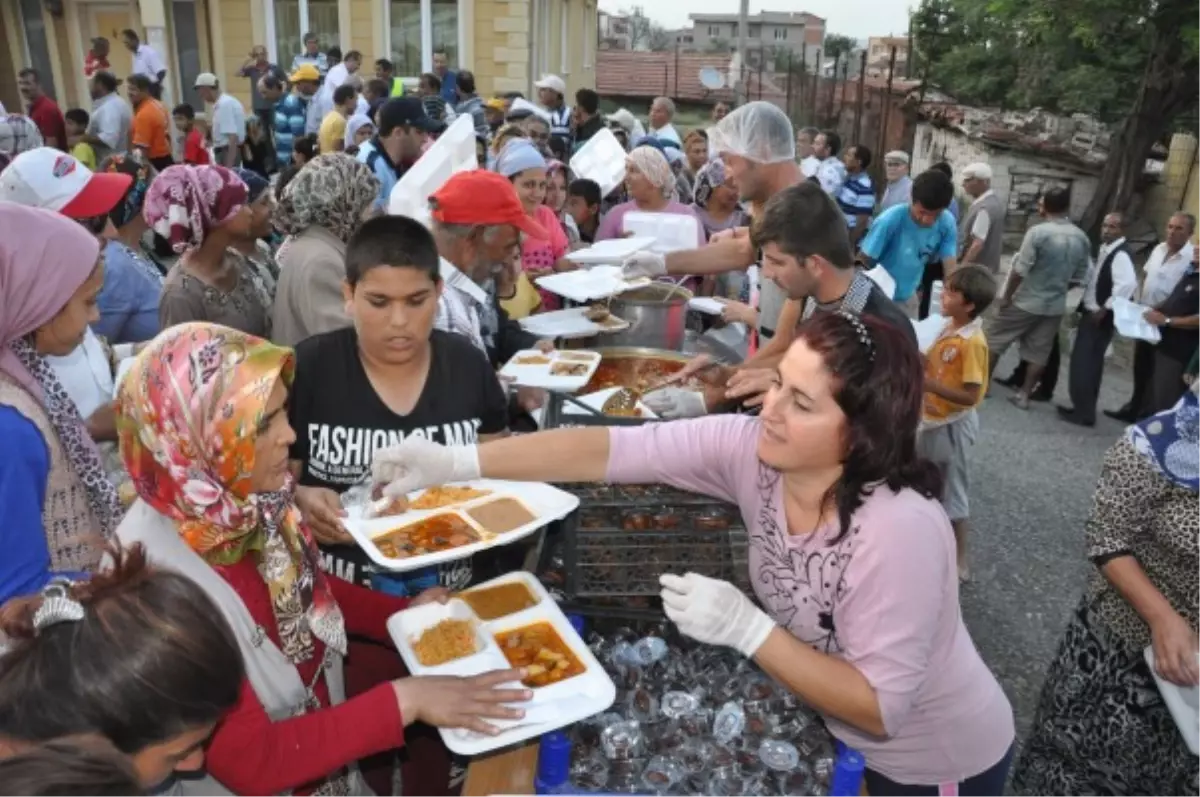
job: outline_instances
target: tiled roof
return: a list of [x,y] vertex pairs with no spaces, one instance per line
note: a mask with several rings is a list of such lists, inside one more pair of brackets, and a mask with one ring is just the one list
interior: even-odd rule
[[[700,84],[699,72],[705,68],[713,68],[726,75],[731,57],[727,54],[658,52],[602,50],[597,53],[596,91],[603,96],[650,97],[665,95],[677,101],[728,102],[734,99],[733,88],[711,91]],[[763,74],[761,84],[761,99],[783,103],[785,88],[775,84],[772,74]],[[746,75],[748,96],[759,100],[760,88],[759,72],[755,71]]]

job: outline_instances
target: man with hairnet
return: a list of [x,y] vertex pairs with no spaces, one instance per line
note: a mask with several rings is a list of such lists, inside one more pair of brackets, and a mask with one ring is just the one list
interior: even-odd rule
[[[834,225],[834,234],[846,240],[829,242],[828,257],[793,257],[781,240],[773,263],[764,263],[758,326],[760,340],[766,341],[757,354],[738,367],[714,367],[704,355],[693,360],[673,381],[680,382],[695,374],[707,385],[702,393],[672,386],[646,396],[647,405],[664,417],[689,417],[726,407],[745,399],[756,404],[776,364],[791,343],[796,325],[815,310],[845,309],[859,314],[867,303],[890,302],[852,262],[838,254],[850,247],[844,221]],[[785,112],[769,102],[751,102],[736,109],[708,131],[710,143],[723,162],[752,218],[762,219],[769,205],[786,204],[813,214],[796,216],[796,233],[827,236],[829,231],[818,230],[826,216],[837,221],[838,211],[834,202],[817,189],[820,204],[802,185],[804,177],[795,159],[795,135]],[[644,251],[630,256],[622,266],[626,276],[713,275],[728,271],[745,270],[763,259],[763,253],[752,239],[747,227],[716,234],[708,246],[663,255]],[[884,317],[902,314],[881,312]]]

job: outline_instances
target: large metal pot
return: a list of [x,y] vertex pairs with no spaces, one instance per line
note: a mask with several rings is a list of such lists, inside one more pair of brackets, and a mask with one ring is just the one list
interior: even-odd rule
[[630,346],[682,351],[686,328],[687,304],[693,295],[688,289],[666,283],[652,283],[643,287],[620,294],[610,300],[609,309],[614,315],[629,322],[630,328],[606,337],[605,343],[614,346]]

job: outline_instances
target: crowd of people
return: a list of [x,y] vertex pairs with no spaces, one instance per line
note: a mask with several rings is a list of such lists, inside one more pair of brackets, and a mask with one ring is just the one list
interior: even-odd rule
[[[189,105],[165,112],[155,62],[119,85],[94,47],[91,113],[50,109],[31,69],[21,75],[30,113],[0,119],[0,432],[9,445],[0,467],[2,530],[0,692],[0,765],[27,779],[42,761],[62,761],[61,777],[208,793],[388,793],[400,771],[405,793],[452,794],[462,773],[429,726],[493,730],[488,720],[516,718],[529,693],[505,687],[521,674],[505,670],[467,678],[409,677],[389,645],[387,617],[522,566],[521,552],[500,548],[430,569],[397,575],[374,567],[343,527],[342,493],[370,478],[394,492],[469,478],[665,482],[737,502],[748,524],[757,607],[733,586],[694,575],[664,577],[664,607],[685,634],[742,651],[822,713],[837,737],[866,754],[870,792],[999,794],[1015,763],[1012,707],[972,644],[957,602],[968,573],[969,456],[998,357],[1019,342],[1024,376],[1011,400],[1024,409],[1048,376],[1072,285],[1085,287],[1065,420],[1093,424],[1104,354],[1113,336],[1112,297],[1134,298],[1139,287],[1118,214],[1107,217],[1099,253],[1069,220],[1070,195],[1049,189],[1003,284],[1004,213],[984,162],[960,172],[969,204],[960,210],[948,163],[911,176],[907,152],[885,153],[886,187],[871,183],[871,149],[792,122],[773,104],[715,105],[710,127],[679,131],[671,99],[656,98],[644,125],[626,109],[602,115],[596,93],[545,75],[535,97],[478,97],[474,76],[438,55],[413,95],[383,58],[363,81],[361,53],[322,52],[311,34],[286,72],[255,47],[239,74],[253,85],[251,114],[208,73],[194,81],[209,110],[203,132]],[[1162,341],[1138,347],[1135,398],[1117,414],[1135,423],[1109,454],[1086,535],[1096,573],[1048,677],[1032,738],[1014,765],[1014,784],[1031,793],[1195,793],[1197,769],[1157,695],[1140,650],[1151,645],[1161,678],[1196,684],[1197,403],[1186,377],[1195,370],[1197,310],[1195,218],[1179,213],[1147,266],[1141,297]],[[533,433],[541,392],[502,383],[496,371],[519,350],[555,346],[522,330],[520,319],[563,306],[536,278],[573,268],[569,251],[623,235],[632,211],[694,218],[695,248],[626,259],[628,277],[675,278],[723,301],[722,322],[747,325],[753,353],[738,366],[697,359],[645,402],[668,422],[636,428]],[[479,169],[455,174],[429,198],[430,225],[385,213],[397,183],[457,116],[473,120]],[[610,193],[570,168],[571,155],[605,128],[625,147],[625,181]],[[937,338],[922,355],[912,321],[939,315]]]

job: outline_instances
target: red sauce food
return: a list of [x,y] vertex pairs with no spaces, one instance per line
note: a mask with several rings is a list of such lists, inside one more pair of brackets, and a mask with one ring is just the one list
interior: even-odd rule
[[557,683],[583,673],[585,668],[548,622],[539,622],[528,626],[497,634],[494,639],[511,666],[526,668],[527,677],[521,682],[527,687],[535,688]]
[[603,360],[582,392],[589,393],[613,387],[626,387],[642,392],[659,384],[673,374],[683,369],[685,363],[671,360],[636,357],[619,357]]
[[381,553],[388,558],[401,559],[444,551],[479,541],[479,535],[463,520],[451,512],[428,517],[422,520],[385,533],[372,540]]

